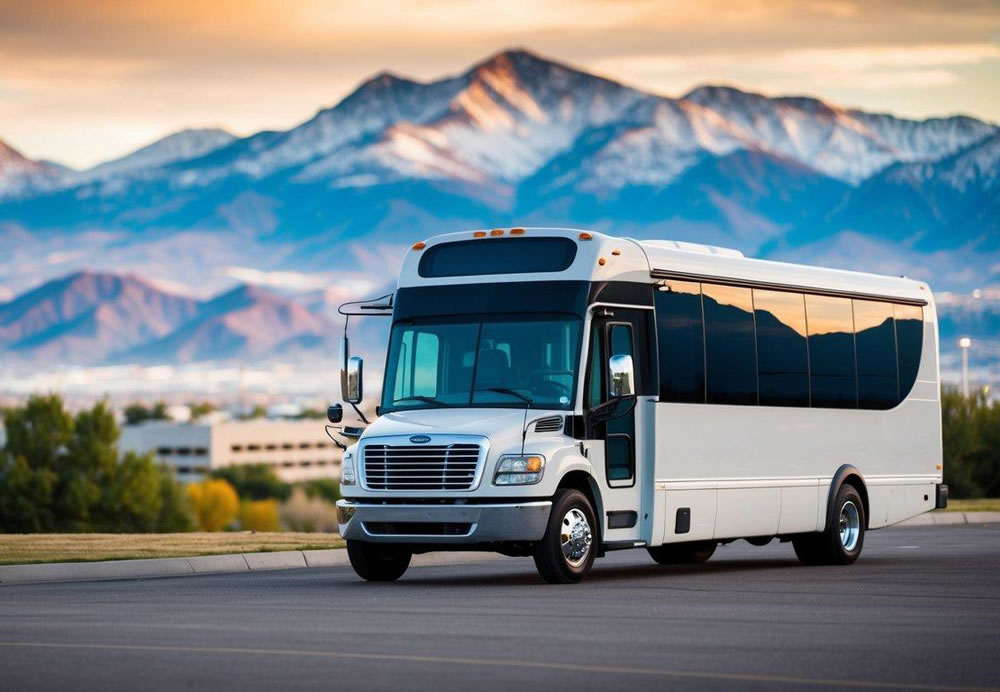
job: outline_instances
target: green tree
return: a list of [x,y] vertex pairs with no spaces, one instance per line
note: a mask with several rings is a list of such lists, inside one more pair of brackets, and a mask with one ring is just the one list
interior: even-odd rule
[[54,504],[54,491],[57,479],[55,472],[48,468],[33,469],[24,457],[13,457],[5,450],[0,450],[0,533],[29,533],[53,530],[55,525]]
[[189,404],[190,413],[192,422],[216,410],[215,405],[208,401],[200,403],[193,403]]
[[977,392],[966,398],[954,389],[944,389],[942,393],[942,419],[945,480],[953,497],[971,498],[1000,495],[1000,402],[990,402],[984,392]]
[[253,500],[276,499],[282,501],[287,500],[291,493],[291,485],[280,480],[272,468],[263,464],[252,464],[224,467],[213,471],[210,477],[225,480],[233,486],[241,498],[247,500]]
[[126,425],[134,425],[149,420],[169,420],[166,403],[162,401],[158,401],[150,409],[142,404],[137,403],[126,406],[123,412],[125,419]]
[[59,396],[34,396],[23,406],[3,411],[8,443],[0,455],[0,531],[89,531],[149,531],[190,527],[184,517],[183,496],[173,476],[159,472],[151,457],[129,454],[119,457],[118,442],[120,432],[108,405],[103,401],[73,417],[67,413]]
[[194,521],[192,513],[187,497],[172,471],[165,465],[158,466],[159,479],[160,511],[156,523],[157,531],[166,532],[184,532],[192,530],[194,526]]

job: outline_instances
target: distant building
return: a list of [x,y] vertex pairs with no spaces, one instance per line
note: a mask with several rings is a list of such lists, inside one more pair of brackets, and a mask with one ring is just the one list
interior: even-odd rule
[[120,447],[122,451],[152,452],[158,461],[175,469],[180,481],[197,481],[216,469],[237,465],[264,464],[272,468],[282,480],[290,482],[308,479],[339,476],[340,451],[326,435],[323,421],[279,421],[259,420],[182,423],[156,421],[123,427]]

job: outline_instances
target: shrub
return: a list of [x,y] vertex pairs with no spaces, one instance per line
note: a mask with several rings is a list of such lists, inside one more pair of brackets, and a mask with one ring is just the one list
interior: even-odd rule
[[280,501],[287,500],[291,493],[291,485],[280,480],[273,469],[263,463],[246,465],[230,466],[213,471],[210,477],[227,481],[236,491],[241,498],[254,500],[275,499]]
[[341,497],[339,490],[339,483],[335,480],[331,478],[319,478],[301,482],[297,485],[301,487],[309,498],[321,498],[334,505]]
[[231,484],[224,480],[218,479],[210,479],[197,483],[192,483],[187,486],[187,494],[192,507],[198,528],[205,531],[218,531],[230,525],[236,517],[239,507],[239,501],[237,493]]
[[293,491],[290,499],[281,505],[281,518],[285,527],[292,531],[307,532],[336,532],[338,528],[336,506],[318,497],[310,498],[301,487],[296,487]]
[[239,519],[240,525],[243,530],[263,532],[274,532],[280,530],[278,508],[277,502],[273,499],[245,501],[240,504]]

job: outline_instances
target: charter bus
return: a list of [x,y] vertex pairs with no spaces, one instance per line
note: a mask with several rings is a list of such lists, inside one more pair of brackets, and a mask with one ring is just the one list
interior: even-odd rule
[[[760,546],[773,540],[790,541],[803,564],[852,564],[861,553],[866,533],[947,504],[947,487],[943,485],[937,321],[931,289],[921,281],[746,258],[737,251],[670,241],[636,240],[570,229],[505,228],[445,234],[414,244],[403,261],[395,293],[361,310],[392,316],[378,416],[368,427],[353,429],[343,458],[338,520],[354,571],[366,580],[395,580],[405,573],[414,552],[472,549],[533,558],[541,577],[552,583],[578,582],[607,551],[642,547],[660,565],[708,561],[718,546],[741,538]],[[350,356],[345,327],[342,381],[344,400],[356,406],[362,399],[362,359]],[[342,421],[343,407],[336,403],[328,413],[333,423]]]

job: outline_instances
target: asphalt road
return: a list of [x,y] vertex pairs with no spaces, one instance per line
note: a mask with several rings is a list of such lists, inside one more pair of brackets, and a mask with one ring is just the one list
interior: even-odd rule
[[787,543],[755,548],[741,542],[721,548],[708,564],[694,568],[658,567],[641,551],[622,552],[600,561],[583,585],[553,586],[540,582],[529,559],[499,559],[475,564],[413,568],[396,584],[361,583],[348,568],[312,569],[128,581],[0,586],[0,690],[161,690],[181,688],[259,690],[321,688],[328,690],[549,690],[887,688],[1000,687],[1000,525],[890,529],[868,534],[862,560],[850,567],[800,567]]

